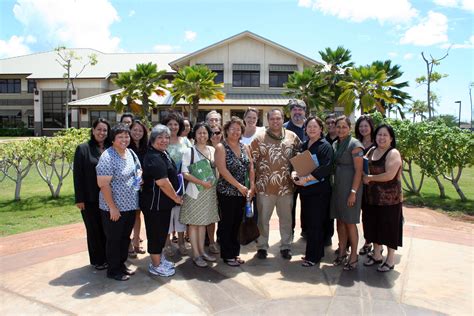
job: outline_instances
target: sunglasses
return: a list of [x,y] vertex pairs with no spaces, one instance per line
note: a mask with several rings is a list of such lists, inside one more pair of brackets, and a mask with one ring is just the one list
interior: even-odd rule
[[215,135],[219,136],[217,135],[221,135],[221,132],[219,131],[214,132],[212,133],[213,137]]

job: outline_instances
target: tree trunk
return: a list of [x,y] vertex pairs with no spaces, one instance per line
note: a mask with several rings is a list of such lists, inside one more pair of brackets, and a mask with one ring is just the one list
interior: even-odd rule
[[[404,168],[402,171],[402,178],[405,184],[408,189],[407,191],[416,195],[419,195],[420,192],[424,181],[424,175],[422,172],[419,185],[416,184],[413,175],[413,171],[412,167],[411,162],[404,162],[404,163],[408,164],[408,169]],[[409,176],[409,180],[405,177],[405,172],[407,172]]]
[[192,104],[191,113],[190,121],[191,119],[192,121],[194,126],[197,123],[199,110],[199,102],[195,103]]
[[438,176],[435,176],[434,178],[438,186],[438,188],[440,192],[440,198],[444,199],[445,198],[446,198],[445,190],[444,186],[440,180]]
[[21,172],[18,172],[17,175],[15,190],[15,201],[20,201],[20,194],[22,181]]

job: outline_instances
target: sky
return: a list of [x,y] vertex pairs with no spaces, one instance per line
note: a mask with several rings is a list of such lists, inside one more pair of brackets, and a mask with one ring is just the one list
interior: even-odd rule
[[459,105],[454,101],[461,101],[462,107],[461,121],[471,121],[470,88],[474,80],[474,0],[259,0],[133,0],[0,0],[0,58],[16,56],[51,50],[60,45],[72,48],[93,48],[103,52],[167,52],[190,53],[246,30],[257,34],[316,60],[322,61],[318,52],[328,47],[335,49],[338,45],[352,51],[352,60],[358,65],[369,64],[376,60],[392,60],[392,64],[399,64],[404,74],[401,80],[409,82],[410,86],[407,90],[414,99],[426,100],[426,87],[416,85],[415,78],[426,74],[426,67],[420,53],[438,58],[450,53],[434,70],[449,76],[436,83],[433,87],[440,100],[440,106],[436,108],[438,114],[450,114],[458,117]]

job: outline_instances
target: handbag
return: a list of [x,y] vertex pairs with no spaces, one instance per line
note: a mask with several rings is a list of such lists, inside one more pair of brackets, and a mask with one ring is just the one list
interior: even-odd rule
[[245,216],[243,216],[243,219],[240,225],[239,230],[239,241],[241,245],[246,245],[256,240],[259,236],[260,235],[258,227],[254,217],[248,218]]

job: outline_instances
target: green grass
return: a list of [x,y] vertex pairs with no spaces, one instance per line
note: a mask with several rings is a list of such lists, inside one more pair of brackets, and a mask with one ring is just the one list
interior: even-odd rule
[[4,236],[44,228],[79,222],[81,219],[80,211],[75,207],[72,174],[69,174],[65,181],[61,191],[60,198],[56,199],[52,199],[47,185],[40,177],[33,166],[29,173],[25,178],[22,185],[21,196],[21,201],[15,202],[14,197],[15,183],[8,179],[4,179],[0,184],[0,236]]
[[[420,206],[425,206],[434,209],[441,209],[453,215],[457,216],[465,214],[473,216],[474,214],[474,166],[463,170],[460,182],[460,186],[468,201],[463,203],[452,185],[449,181],[442,179],[441,181],[445,187],[446,197],[444,200],[439,197],[439,191],[437,183],[432,178],[425,177],[420,196],[412,195],[408,193],[404,192],[405,203]],[[415,168],[415,179],[420,179],[419,169],[416,165]]]
[[[17,202],[13,201],[15,185],[11,180],[5,179],[0,183],[0,236],[4,236],[48,227],[52,227],[81,221],[81,215],[74,203],[74,194],[71,173],[65,180],[59,199],[52,199],[47,186],[37,173],[36,169],[32,168],[30,172],[24,180],[21,193],[21,201]],[[426,177],[419,197],[405,193],[405,203],[413,205],[424,206],[434,209],[442,209],[455,216],[474,215],[474,167],[464,170],[461,180],[461,187],[469,201],[465,203],[461,202],[454,188],[449,182],[442,180],[445,185],[447,199],[440,199],[436,181]],[[418,172],[415,178],[419,178]]]

